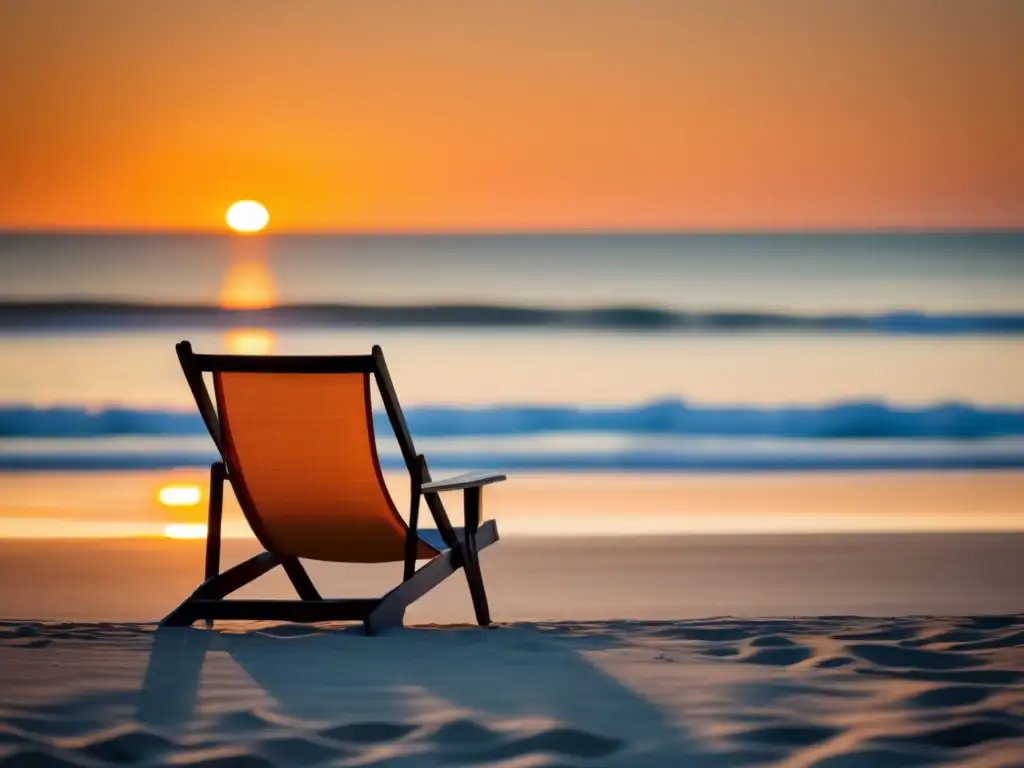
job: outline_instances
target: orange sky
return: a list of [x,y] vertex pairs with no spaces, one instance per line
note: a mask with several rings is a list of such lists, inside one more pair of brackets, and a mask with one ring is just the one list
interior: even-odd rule
[[257,198],[270,208],[274,229],[814,228],[1024,226],[1024,2],[975,0],[706,0],[561,0],[354,2],[251,0],[3,0],[0,11],[0,228],[220,228],[225,207],[235,198]]

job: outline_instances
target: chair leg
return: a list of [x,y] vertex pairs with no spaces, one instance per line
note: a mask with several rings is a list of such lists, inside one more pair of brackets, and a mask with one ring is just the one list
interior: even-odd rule
[[[367,634],[374,635],[387,628],[402,626],[406,608],[438,585],[465,564],[466,558],[462,544],[443,552],[416,571],[410,579],[404,581],[385,595],[363,623]],[[477,552],[478,546],[488,547],[499,539],[496,525],[492,520],[480,528],[479,542],[473,537],[473,553]],[[483,625],[489,622],[485,595],[482,590],[482,579],[476,578],[481,587],[476,593],[483,597],[482,610],[477,616]],[[479,578],[479,566],[475,571]]]
[[321,600],[321,597],[298,558],[291,556],[281,557],[281,563],[288,577],[300,598],[307,601],[316,600]]
[[275,553],[263,552],[204,582],[179,606],[160,622],[163,626],[189,626],[199,618],[196,614],[194,600],[219,600],[263,575],[279,565],[281,561]]
[[187,627],[192,625],[199,617],[195,611],[192,598],[190,597],[160,621],[159,626],[166,627]]
[[479,563],[476,535],[478,531],[482,505],[481,490],[478,486],[464,489],[465,536],[461,544],[462,560],[478,624],[487,627],[490,623],[489,608]]
[[305,572],[298,561],[267,551],[253,557],[206,581],[160,623],[164,626],[187,626],[207,615],[216,614],[222,618],[254,618],[295,621],[348,620],[363,619],[367,634],[376,634],[385,628],[402,626],[406,608],[450,576],[461,567],[465,567],[478,622],[485,627],[491,622],[478,559],[478,549],[493,545],[499,538],[495,522],[489,521],[479,528],[478,534],[469,535],[455,547],[445,550],[389,592],[379,600],[323,601],[307,592],[299,602],[250,600],[222,601],[226,596],[280,565],[291,567],[300,585]]
[[[210,469],[208,516],[204,581],[209,581],[216,577],[220,570],[220,558],[222,531],[222,514],[224,481],[226,477],[226,468],[224,462],[214,462]],[[207,619],[205,623],[207,627],[213,627],[214,623],[212,619]]]
[[456,559],[457,551],[447,550],[416,571],[411,578],[406,580],[386,594],[375,609],[363,622],[367,634],[374,635],[385,629],[402,626],[406,608],[454,573],[458,566]]
[[465,572],[478,625],[484,627],[489,626],[491,622],[488,602],[485,589],[475,540],[475,537],[468,537],[463,545],[463,568]]
[[216,462],[211,465],[210,471],[207,532],[206,541],[205,573],[204,580],[208,581],[216,576],[220,570],[220,558],[222,531],[223,486],[226,475],[225,465],[221,462]]

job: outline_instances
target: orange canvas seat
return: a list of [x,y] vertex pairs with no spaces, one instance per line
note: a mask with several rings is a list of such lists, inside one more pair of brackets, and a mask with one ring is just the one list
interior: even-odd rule
[[[433,483],[424,457],[416,453],[379,346],[370,355],[317,357],[197,355],[186,341],[176,346],[183,372],[222,460],[212,465],[206,581],[163,622],[170,625],[191,623],[199,619],[234,618],[309,620],[362,619],[369,633],[401,622],[405,606],[461,567],[466,573],[479,623],[489,624],[489,613],[476,553],[498,539],[495,522],[480,523],[481,486],[506,479],[501,474],[475,473]],[[298,558],[353,563],[403,562],[403,583],[379,600],[325,600],[318,594]],[[410,475],[412,493],[408,521],[398,512],[384,481],[377,452],[371,406],[371,376],[377,384]],[[227,479],[250,526],[266,552],[219,574],[220,524],[223,484]],[[301,601],[223,600],[227,594],[281,564],[297,590]],[[438,494],[452,490],[464,491],[465,526],[453,527]],[[419,529],[419,500],[425,500],[437,529]],[[214,395],[212,399],[202,375],[212,372]],[[432,561],[417,571],[416,561]]]

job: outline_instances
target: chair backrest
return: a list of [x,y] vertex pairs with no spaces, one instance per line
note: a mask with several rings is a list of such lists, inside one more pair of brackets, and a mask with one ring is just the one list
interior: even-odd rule
[[[416,471],[416,455],[379,347],[375,347],[371,355],[318,357],[218,355],[195,355],[187,341],[177,345],[179,359],[206,425],[224,461],[239,503],[259,541],[267,548],[278,553],[313,559],[352,562],[387,562],[404,560],[408,526],[398,513],[384,481],[375,442],[370,395],[370,375],[375,378],[410,472]],[[212,401],[202,373],[212,373],[215,391]]]

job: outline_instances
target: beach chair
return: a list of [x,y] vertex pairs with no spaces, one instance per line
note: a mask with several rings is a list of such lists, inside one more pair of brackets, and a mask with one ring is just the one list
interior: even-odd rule
[[[182,370],[221,459],[211,465],[205,581],[161,623],[181,627],[199,620],[362,621],[368,635],[401,624],[407,607],[461,568],[465,572],[478,624],[487,626],[491,619],[477,553],[499,540],[495,521],[480,522],[482,486],[506,479],[502,474],[471,473],[433,482],[425,457],[416,452],[380,348],[361,356],[257,356],[196,354],[185,340],[175,346]],[[352,563],[403,562],[403,581],[382,597],[366,599],[322,599],[299,559]],[[384,482],[374,438],[370,377],[375,380],[412,481],[408,523],[400,516]],[[266,551],[220,573],[222,499],[227,479],[254,534]],[[225,599],[228,595],[280,565],[297,592],[299,600]],[[464,527],[453,527],[439,495],[445,491],[463,491]],[[425,502],[436,528],[419,528],[421,498]],[[214,400],[205,384],[204,373],[212,373]]]

